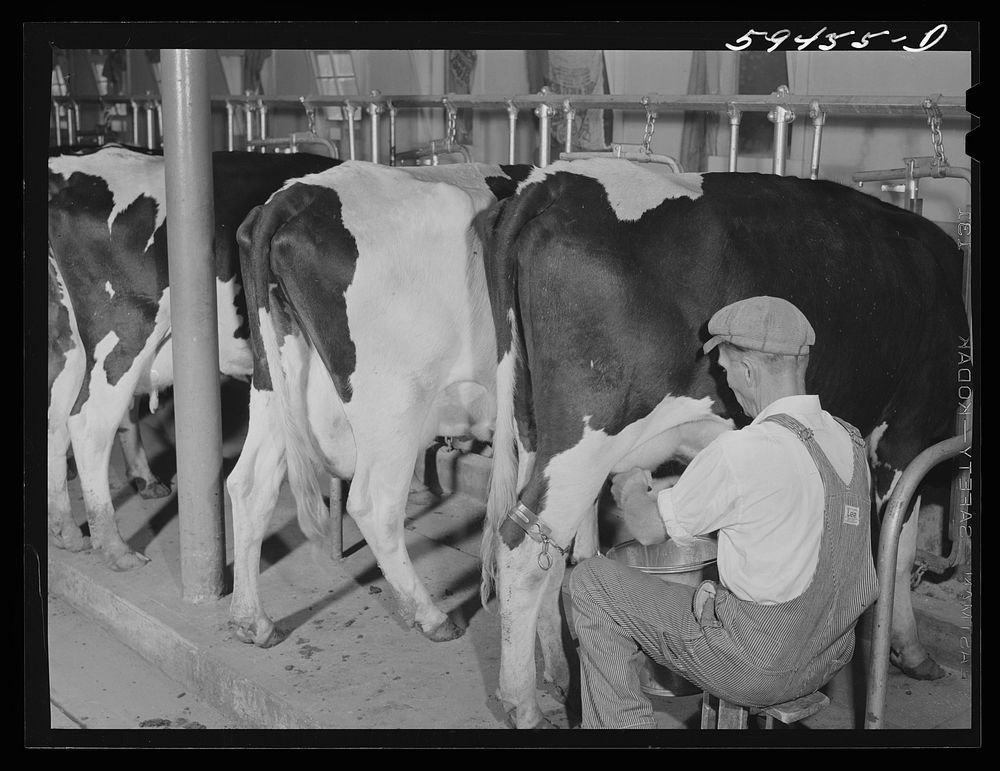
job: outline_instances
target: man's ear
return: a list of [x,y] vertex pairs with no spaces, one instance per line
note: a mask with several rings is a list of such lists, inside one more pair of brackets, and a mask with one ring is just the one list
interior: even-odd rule
[[755,377],[756,373],[753,364],[749,358],[745,356],[741,358],[739,366],[743,369],[745,379],[748,385],[753,385],[755,382]]

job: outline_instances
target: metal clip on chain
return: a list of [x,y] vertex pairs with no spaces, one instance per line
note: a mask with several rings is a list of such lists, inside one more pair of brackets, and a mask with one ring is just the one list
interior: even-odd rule
[[641,101],[645,108],[647,117],[642,144],[643,153],[649,154],[651,142],[655,127],[656,113],[650,107],[648,97],[644,96]]
[[944,150],[942,134],[940,126],[942,118],[942,114],[936,99],[927,98],[923,101],[922,105],[928,117],[928,123],[935,155],[934,165],[939,166],[949,166]]

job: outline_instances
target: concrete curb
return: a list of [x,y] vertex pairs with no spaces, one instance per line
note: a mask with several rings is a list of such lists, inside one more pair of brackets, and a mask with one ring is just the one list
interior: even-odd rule
[[176,619],[168,620],[137,606],[112,589],[70,564],[63,553],[53,549],[49,553],[48,574],[49,590],[63,598],[77,609],[107,628],[126,644],[167,675],[246,728],[320,728],[317,724],[286,701],[255,682],[232,669],[182,633]]

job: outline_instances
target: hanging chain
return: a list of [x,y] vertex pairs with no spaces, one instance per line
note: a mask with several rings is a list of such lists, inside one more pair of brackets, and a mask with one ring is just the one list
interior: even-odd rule
[[454,145],[457,127],[457,110],[446,98],[442,100],[447,112],[446,146],[449,150]]
[[642,144],[642,148],[645,153],[650,153],[650,146],[655,127],[656,114],[650,107],[648,97],[644,96],[641,101],[645,108],[647,117]]
[[934,148],[935,158],[934,165],[939,166],[945,166],[949,165],[944,151],[942,134],[940,126],[942,117],[942,114],[936,100],[928,98],[923,101],[922,105],[928,117],[928,124],[930,129],[932,142]]

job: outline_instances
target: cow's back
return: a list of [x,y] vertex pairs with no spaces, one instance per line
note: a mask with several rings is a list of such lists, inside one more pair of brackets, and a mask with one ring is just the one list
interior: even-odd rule
[[[968,332],[960,292],[961,252],[939,227],[921,217],[836,183],[769,175],[727,173],[671,175],[618,161],[583,165],[559,162],[530,178],[498,215],[488,249],[487,269],[496,313],[533,307],[547,310],[524,320],[529,387],[536,392],[544,363],[573,353],[554,349],[568,340],[586,341],[587,362],[581,362],[579,376],[587,392],[620,390],[623,398],[604,400],[605,413],[593,415],[590,424],[612,433],[648,413],[666,392],[717,398],[720,412],[736,410],[723,375],[701,352],[707,321],[716,310],[740,298],[766,293],[794,302],[813,321],[817,337],[807,375],[807,386],[818,391],[826,408],[868,433],[883,423],[893,426],[898,452],[911,458],[924,446],[948,434],[954,409],[953,392],[957,347]],[[506,320],[495,315],[500,356],[508,345]],[[515,303],[509,295],[511,274],[521,295]],[[623,335],[638,341],[635,346],[621,346]],[[601,177],[615,163],[611,183]],[[545,331],[533,336],[532,326],[541,323]]]

